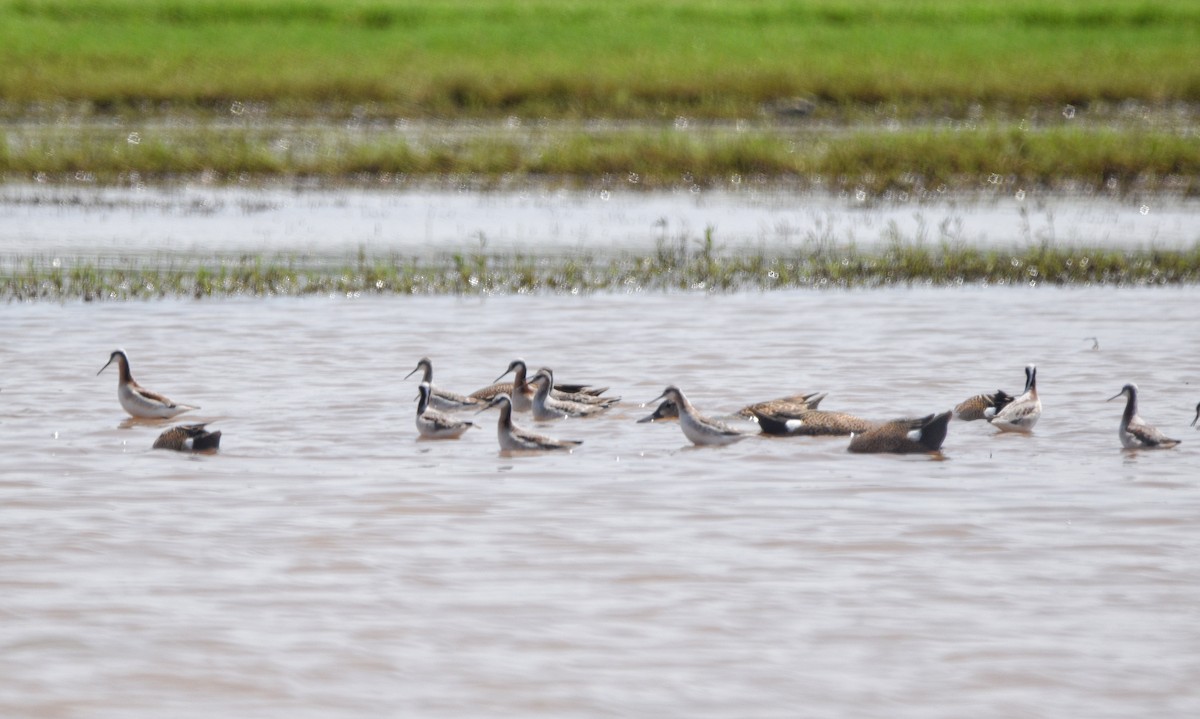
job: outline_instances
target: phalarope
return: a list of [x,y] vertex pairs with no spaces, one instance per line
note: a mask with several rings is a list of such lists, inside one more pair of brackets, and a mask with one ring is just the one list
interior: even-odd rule
[[611,398],[601,403],[586,403],[555,397],[551,390],[553,383],[553,371],[547,368],[541,368],[528,380],[528,384],[534,387],[535,391],[531,405],[532,413],[536,421],[544,421],[560,419],[570,417],[588,417],[595,416],[611,408],[618,400]]
[[758,421],[762,433],[774,436],[842,436],[869,431],[877,426],[877,423],[847,413],[818,410],[806,410],[795,413],[780,413],[774,414],[754,410],[753,414]]
[[1127,398],[1123,415],[1118,428],[1118,435],[1123,447],[1130,449],[1153,448],[1170,448],[1179,444],[1180,440],[1168,438],[1161,431],[1145,422],[1138,414],[1137,398],[1138,394],[1138,388],[1136,384],[1130,383],[1123,386],[1121,391],[1107,401],[1111,401],[1123,395]]
[[1037,391],[1036,382],[1036,366],[1031,364],[1025,368],[1026,380],[1025,388],[1022,394],[1014,399],[987,421],[1002,431],[1022,432],[1029,433],[1040,418],[1042,407]]
[[497,437],[502,451],[571,450],[581,444],[583,441],[569,440],[559,440],[531,432],[515,425],[512,420],[512,399],[505,393],[500,393],[490,400],[484,408],[499,407],[500,411],[497,426]]
[[431,358],[423,357],[418,361],[417,365],[404,379],[410,377],[418,371],[423,371],[421,382],[430,384],[431,391],[429,404],[433,409],[441,411],[454,411],[481,406],[482,400],[466,396],[436,387],[433,383],[432,376],[433,372]]
[[918,419],[900,419],[887,422],[860,434],[853,434],[847,451],[858,453],[930,453],[939,451],[947,433],[949,420],[952,416],[952,410],[938,414],[931,414]]
[[[759,410],[765,412],[769,412],[773,410],[794,413],[818,408],[821,401],[826,397],[826,393],[808,393],[794,395],[766,401],[746,406],[739,410],[735,415],[749,419],[754,418],[754,411]],[[640,423],[646,423],[669,419],[678,419],[679,413],[677,406],[670,399],[662,401],[651,414],[636,421]]]
[[168,419],[185,412],[197,409],[200,407],[179,404],[162,395],[143,388],[132,377],[127,356],[123,350],[116,350],[111,353],[109,361],[97,372],[97,376],[116,360],[119,369],[118,388],[118,397],[121,405],[132,417],[155,419]]
[[161,433],[153,444],[153,449],[165,449],[188,452],[209,452],[216,451],[219,447],[221,431],[210,432],[205,429],[206,423],[179,425],[168,429]]
[[672,401],[679,410],[679,420],[682,431],[689,441],[696,445],[726,445],[743,439],[749,434],[729,425],[700,414],[677,386],[669,385],[662,394],[650,402],[665,398]]
[[[520,412],[531,411],[534,389],[527,381],[527,363],[522,359],[513,359],[507,369],[489,386],[471,393],[470,397],[480,400],[489,400],[501,393],[509,394],[514,410]],[[556,398],[590,404],[600,404],[612,398],[599,398],[609,387],[594,388],[588,385],[555,383],[551,392]],[[514,377],[513,382],[499,382],[511,373]]]
[[1012,402],[1015,398],[1001,389],[993,393],[978,394],[971,397],[958,404],[953,410],[953,417],[963,421],[974,421],[984,419],[990,419]]
[[417,398],[418,402],[415,423],[417,429],[421,437],[432,439],[456,439],[476,424],[472,422],[457,419],[441,413],[430,406],[433,390],[429,383],[424,381],[419,384]]

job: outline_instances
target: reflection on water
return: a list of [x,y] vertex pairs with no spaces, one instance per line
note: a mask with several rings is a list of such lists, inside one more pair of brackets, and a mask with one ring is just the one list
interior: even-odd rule
[[[1188,427],[1200,394],[1194,313],[1200,289],[968,289],[568,297],[305,299],[6,306],[0,318],[0,580],[0,715],[9,716],[172,717],[251,716],[820,716],[1194,716],[1200,709],[1200,633],[1193,609],[1200,587],[1196,432]],[[666,383],[678,383],[703,412],[731,412],[749,402],[799,391],[829,391],[823,406],[878,418],[943,410],[977,391],[1020,390],[1026,362],[1037,362],[1044,413],[1032,436],[1002,435],[980,423],[952,423],[941,462],[921,456],[850,456],[844,438],[751,439],[723,448],[689,448],[676,424],[637,424]],[[516,357],[555,369],[557,379],[604,383],[627,401],[600,418],[534,426],[586,442],[572,454],[501,457],[490,412],[458,442],[416,441],[414,380],[400,380],[425,354],[435,358],[435,382],[461,392],[485,386]],[[162,425],[129,425],[116,400],[116,378],[93,373],[115,347],[127,349],[141,384],[204,407],[179,418],[224,431],[220,455],[201,457],[148,450]],[[1185,443],[1171,451],[1125,453],[1117,441],[1118,404],[1103,401],[1130,380],[1141,385],[1142,415]]]
[[1040,243],[1097,247],[1180,249],[1200,242],[1195,222],[1195,201],[1159,196],[1151,200],[1110,195],[1068,196],[1030,192],[941,197],[936,193],[918,200],[899,192],[877,197],[748,187],[738,191],[678,191],[644,192],[618,188],[589,191],[537,188],[511,192],[429,191],[332,192],[186,186],[174,189],[135,189],[6,185],[0,189],[0,248],[17,255],[59,253],[63,255],[254,252],[305,252],[340,255],[362,248],[373,253],[423,253],[484,247],[493,251],[647,251],[663,241],[700,241],[709,227],[723,246],[785,247],[806,244],[854,244],[864,248],[897,239],[1007,246]]

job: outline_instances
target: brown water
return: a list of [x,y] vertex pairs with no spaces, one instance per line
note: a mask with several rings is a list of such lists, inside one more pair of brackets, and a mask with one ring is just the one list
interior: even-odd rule
[[[702,295],[230,300],[0,306],[0,717],[830,717],[1197,716],[1200,711],[1200,435],[1188,426],[1200,393],[1199,288],[1148,289],[975,288]],[[725,448],[688,448],[678,426],[635,424],[666,383],[679,383],[701,409],[715,413],[801,389],[829,391],[825,406],[879,418],[943,410],[976,391],[1019,390],[1027,362],[1037,362],[1045,412],[1032,437],[999,435],[983,423],[952,423],[943,458],[849,455],[843,439],[750,439]],[[458,442],[417,441],[413,421],[415,382],[400,380],[423,354],[434,358],[436,383],[465,392],[489,383],[515,356],[554,367],[560,380],[605,383],[628,401],[606,417],[541,426],[550,435],[586,440],[573,455],[500,456],[491,413]],[[186,417],[224,430],[221,453],[200,457],[148,450],[160,427],[125,425],[112,368],[95,376],[115,347],[124,347],[142,384],[204,408]],[[1171,451],[1122,452],[1115,432],[1121,404],[1103,402],[1131,380],[1142,387],[1142,415],[1185,443]]]

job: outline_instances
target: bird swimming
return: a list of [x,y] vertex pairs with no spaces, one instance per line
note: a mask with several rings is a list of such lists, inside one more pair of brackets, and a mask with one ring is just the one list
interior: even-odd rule
[[679,388],[674,385],[669,385],[660,396],[650,402],[665,398],[673,402],[678,409],[680,425],[685,437],[695,445],[726,445],[744,439],[748,434],[727,424],[703,415],[698,412]]
[[1042,406],[1037,392],[1036,379],[1036,366],[1032,364],[1025,367],[1026,381],[1023,393],[1014,399],[987,421],[1002,431],[1020,432],[1025,433],[1030,432],[1039,419],[1042,412]]
[[[470,397],[486,401],[501,393],[508,394],[515,411],[526,412],[531,410],[534,390],[527,381],[527,363],[522,359],[514,359],[510,363],[506,371],[496,378],[491,385],[471,393]],[[588,385],[555,383],[551,391],[556,398],[585,403],[603,403],[613,398],[599,398],[609,387],[594,388]],[[515,377],[512,382],[499,382],[510,373]]]
[[593,417],[609,409],[618,401],[614,398],[602,403],[586,403],[555,397],[552,392],[553,380],[553,371],[547,368],[540,368],[527,382],[536,389],[531,404],[532,413],[536,421],[544,421],[574,417]]
[[153,444],[153,449],[166,449],[185,452],[215,452],[219,447],[221,436],[221,431],[210,432],[206,430],[206,423],[179,425],[168,429],[161,433]]
[[758,422],[763,434],[775,436],[841,436],[868,431],[876,427],[877,423],[847,413],[818,410],[807,410],[791,414],[782,413],[774,414],[754,410],[753,413]]
[[865,432],[852,434],[848,451],[856,453],[930,453],[939,451],[947,434],[949,421],[952,416],[952,410],[938,414],[932,414],[916,419],[901,419],[887,422]]
[[1136,384],[1130,383],[1123,386],[1122,390],[1107,401],[1111,401],[1124,395],[1126,399],[1126,405],[1118,429],[1118,436],[1124,448],[1129,449],[1156,448],[1172,448],[1179,444],[1180,440],[1168,438],[1161,431],[1145,422],[1138,414],[1138,388]]
[[958,404],[953,410],[953,417],[963,421],[974,421],[982,419],[990,419],[1012,402],[1015,398],[1001,389],[993,393],[978,394],[971,397]]
[[[816,409],[827,394],[814,392],[798,394],[765,401],[745,406],[738,411],[735,415],[748,419],[753,419],[755,410],[767,413],[776,412],[796,413],[806,410]],[[637,420],[638,423],[647,423],[670,419],[678,419],[679,415],[678,407],[669,398],[659,403],[654,412]]]
[[444,414],[430,406],[433,390],[429,383],[422,381],[418,388],[416,417],[415,424],[420,436],[429,439],[454,439],[459,437],[469,429],[476,425],[472,422],[458,419]]
[[466,396],[436,387],[433,383],[432,376],[433,372],[431,358],[423,357],[418,362],[416,367],[403,378],[406,379],[419,371],[423,371],[421,382],[429,384],[431,391],[428,404],[435,410],[444,411],[453,411],[477,407],[482,404],[482,400]]
[[168,419],[185,412],[198,409],[200,407],[179,404],[162,395],[146,389],[137,383],[132,377],[128,357],[123,350],[118,349],[112,352],[109,361],[97,372],[97,376],[115,361],[118,365],[119,372],[118,381],[118,398],[122,407],[133,417],[151,419]]
[[512,400],[506,393],[500,393],[491,399],[481,412],[490,407],[499,407],[500,411],[497,426],[497,436],[501,450],[505,452],[520,451],[555,450],[571,450],[582,444],[582,441],[572,440],[559,440],[525,430],[512,422]]

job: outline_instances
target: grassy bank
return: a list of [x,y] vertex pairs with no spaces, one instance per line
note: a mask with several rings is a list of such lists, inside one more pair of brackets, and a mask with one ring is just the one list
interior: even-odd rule
[[1097,102],[1200,103],[1200,3],[1171,0],[1013,0],[1001,4],[987,0],[763,0],[733,3],[710,0],[460,0],[436,3],[411,0],[0,0],[0,115],[17,116],[71,112],[114,114],[213,112],[264,105],[278,114],[299,117],[360,114],[388,117],[501,117],[746,118],[798,96],[813,100],[815,116],[837,116],[852,108],[887,106],[896,115],[964,116],[981,107],[1004,116],[1025,116],[1031,106],[1056,108],[1068,103],[1084,108]]
[[1193,284],[1200,281],[1200,245],[1184,251],[1123,251],[1093,248],[1062,249],[1041,245],[1012,249],[978,249],[950,243],[896,242],[880,250],[862,251],[852,247],[815,246],[773,253],[758,251],[727,253],[718,250],[711,235],[702,240],[665,243],[649,254],[559,257],[458,253],[422,259],[359,254],[342,260],[318,259],[295,256],[105,260],[10,257],[0,262],[0,298],[10,301],[55,300],[108,300],[250,296],[369,295],[685,291],[717,292],[798,288],[849,288],[897,285],[1154,285]]
[[495,129],[480,133],[430,133],[425,136],[379,131],[226,128],[123,125],[119,127],[0,129],[0,175],[8,180],[121,184],[203,179],[214,182],[318,179],[326,185],[377,185],[468,179],[477,186],[492,187],[531,182],[658,188],[692,184],[708,187],[784,179],[800,185],[861,188],[870,192],[934,188],[971,189],[990,184],[1054,188],[1069,182],[1116,191],[1134,189],[1200,194],[1200,142],[1193,134],[1149,129],[1087,129],[1064,127],[1029,130],[1016,127],[925,128],[873,131],[828,131],[761,129],[627,129],[617,132],[571,128],[552,131]]

